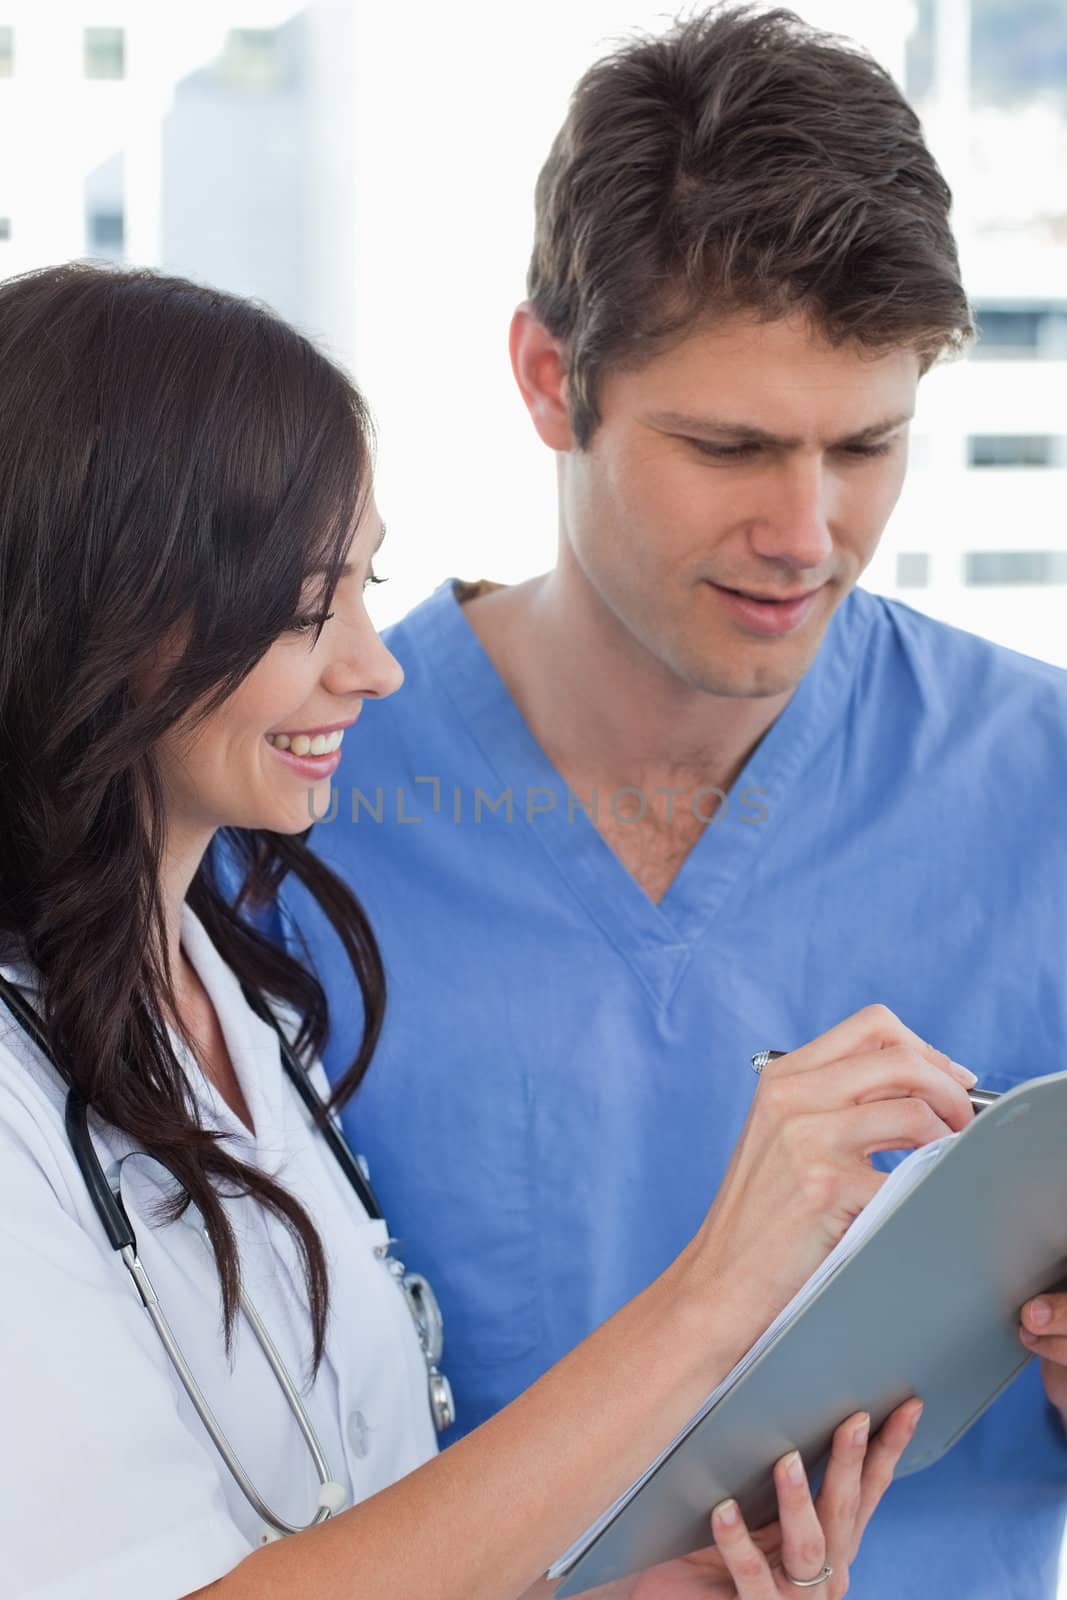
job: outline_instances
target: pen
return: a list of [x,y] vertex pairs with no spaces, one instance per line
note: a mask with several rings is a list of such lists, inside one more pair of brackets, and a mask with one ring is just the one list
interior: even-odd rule
[[[976,1088],[967,1091],[968,1097],[976,1113],[992,1104],[1000,1097],[997,1092]],[[771,1062],[780,1058],[788,1052],[767,1049],[756,1052],[750,1059],[753,1070],[758,1074]]]

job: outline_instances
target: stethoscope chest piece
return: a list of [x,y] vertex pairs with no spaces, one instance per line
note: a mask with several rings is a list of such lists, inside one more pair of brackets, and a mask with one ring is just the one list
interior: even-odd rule
[[448,1377],[436,1370],[432,1370],[429,1375],[429,1393],[431,1412],[436,1430],[441,1433],[451,1427],[457,1419],[452,1389]]
[[407,1271],[403,1263],[386,1253],[383,1258],[387,1267],[406,1299],[427,1367],[429,1404],[435,1428],[440,1433],[451,1427],[456,1419],[453,1392],[448,1378],[440,1372],[439,1365],[443,1352],[443,1320],[438,1300],[431,1286],[422,1274]]

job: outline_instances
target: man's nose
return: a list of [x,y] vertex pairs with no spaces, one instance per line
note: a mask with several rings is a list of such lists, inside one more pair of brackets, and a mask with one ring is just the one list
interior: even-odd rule
[[799,569],[816,567],[827,560],[834,548],[831,530],[833,486],[819,457],[790,459],[782,466],[771,502],[752,532],[752,546],[759,555]]

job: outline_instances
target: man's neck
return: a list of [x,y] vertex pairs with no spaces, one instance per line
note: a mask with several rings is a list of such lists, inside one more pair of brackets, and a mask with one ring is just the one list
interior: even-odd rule
[[483,586],[465,604],[465,614],[539,744],[630,875],[654,905],[662,900],[757,744],[786,705],[790,695],[762,698],[720,697],[685,684],[623,632],[621,626],[552,573],[514,588]]
[[751,698],[716,695],[682,682],[666,665],[657,661],[597,602],[553,572],[511,588],[489,586],[466,604],[464,613],[537,739],[564,777],[595,773],[602,783],[639,786],[647,778],[687,774],[728,790],[760,740],[787,705],[790,695]]

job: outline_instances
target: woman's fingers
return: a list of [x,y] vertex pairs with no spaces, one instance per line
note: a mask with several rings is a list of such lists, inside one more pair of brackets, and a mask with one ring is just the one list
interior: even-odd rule
[[[803,1462],[798,1452],[794,1451],[776,1463],[774,1477],[777,1494],[781,1535],[781,1565],[785,1574],[792,1578],[807,1580],[814,1578],[823,1570],[827,1561],[830,1542],[829,1531],[824,1525],[813,1503]],[[859,1477],[857,1472],[856,1485],[858,1495]]]
[[735,1501],[727,1500],[714,1509],[711,1520],[712,1531],[717,1550],[736,1588],[738,1600],[779,1600],[779,1593],[772,1570],[765,1556],[752,1539]]
[[832,1115],[834,1120],[833,1137],[844,1157],[864,1157],[876,1151],[914,1149],[948,1135],[955,1130],[924,1101],[918,1098],[896,1098],[884,1101],[857,1105],[835,1113],[821,1115],[827,1119]]
[[854,1528],[850,1559],[854,1556],[867,1523],[892,1480],[898,1462],[914,1435],[923,1407],[921,1400],[912,1399],[897,1408],[886,1421],[872,1441],[863,1466],[859,1503]]
[[801,1105],[807,1110],[832,1110],[844,1105],[912,1098],[925,1102],[953,1131],[959,1131],[973,1119],[973,1109],[963,1086],[947,1073],[936,1068],[911,1047],[902,1045],[860,1055],[801,1073],[780,1073],[761,1082],[759,1093],[781,1099],[785,1110]]
[[[735,1585],[739,1600],[775,1600],[792,1588],[791,1579],[807,1581],[817,1578],[830,1560],[835,1568],[825,1585],[817,1585],[817,1600],[830,1600],[846,1591],[849,1535],[859,1501],[863,1444],[856,1450],[849,1444],[846,1451],[849,1480],[839,1471],[828,1497],[821,1493],[819,1510],[813,1503],[805,1470],[799,1453],[795,1451],[777,1461],[774,1470],[779,1520],[779,1549],[772,1564],[749,1533],[734,1500],[718,1505],[712,1515],[712,1530],[718,1552]],[[831,1539],[831,1527],[840,1549],[835,1563]],[[840,1436],[850,1438],[848,1423],[837,1431]],[[850,1419],[853,1430],[860,1418]],[[829,1513],[823,1509],[824,1500],[830,1505]],[[835,1450],[840,1449],[835,1435]]]
[[769,1322],[814,1270],[886,1179],[870,1166],[871,1153],[920,1146],[969,1126],[974,1114],[957,1071],[950,1059],[926,1044],[884,1007],[874,1006],[854,1015],[812,1043],[776,1061],[764,1072],[720,1187],[695,1243],[698,1263],[709,1259],[716,1278],[744,1282],[754,1332]]
[[885,1006],[876,1004],[863,1008],[765,1070],[769,1072],[788,1064],[788,1070],[807,1071],[852,1056],[899,1046],[907,1046],[935,1067],[969,1087],[976,1081],[974,1075],[928,1043],[910,1029]]
[[830,1564],[831,1574],[812,1591],[816,1600],[836,1600],[847,1592],[849,1571],[865,1527],[891,1481],[899,1459],[913,1436],[923,1405],[915,1398],[896,1408],[873,1439],[869,1439],[870,1417],[861,1411],[848,1418],[835,1430],[828,1462],[817,1500],[813,1502],[803,1464],[797,1451],[777,1461],[774,1470],[779,1515],[780,1549],[772,1564],[751,1536],[734,1500],[723,1502],[712,1513],[712,1529],[717,1551],[736,1587],[738,1600],[778,1600],[796,1590],[790,1580],[813,1580]]
[[863,1411],[849,1417],[835,1430],[830,1454],[816,1503],[817,1514],[826,1536],[828,1555],[836,1574],[846,1571],[854,1557],[858,1539],[855,1532],[862,1501],[863,1479],[870,1429],[870,1416]]

